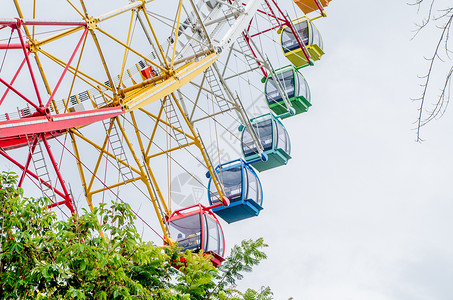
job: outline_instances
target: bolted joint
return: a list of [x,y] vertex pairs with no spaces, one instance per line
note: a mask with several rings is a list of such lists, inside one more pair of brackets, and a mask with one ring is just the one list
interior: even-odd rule
[[16,24],[11,26],[14,26],[12,27],[19,30],[22,25],[23,22],[22,19],[18,18],[14,18],[16,19]]
[[42,106],[38,108],[38,110],[40,114],[46,116],[46,118],[50,120],[51,118],[51,112],[49,107],[44,107]]
[[93,17],[91,17],[86,20],[87,25],[87,29],[92,30],[97,29],[97,26],[98,20]]
[[36,40],[34,40],[30,39],[27,44],[28,44],[28,48],[31,53],[34,53],[38,52],[39,49],[40,51],[40,47],[38,45]]

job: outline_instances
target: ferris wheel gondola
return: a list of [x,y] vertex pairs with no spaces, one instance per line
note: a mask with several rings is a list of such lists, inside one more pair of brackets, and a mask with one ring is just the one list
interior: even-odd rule
[[174,238],[176,243],[185,250],[189,250],[195,253],[200,253],[200,252],[211,255],[211,260],[214,266],[218,266],[224,261],[225,241],[223,231],[217,218],[210,209],[200,204],[196,204],[173,212],[168,221],[170,231],[170,235]]
[[[307,111],[311,105],[311,93],[307,82],[302,74],[293,65],[289,65],[274,71],[281,87],[284,90],[280,91],[276,82],[272,76],[267,76],[265,83],[265,96],[268,106],[276,115],[280,115],[282,119],[291,116],[288,112],[290,109],[294,109],[294,114],[299,114]],[[284,97],[286,96],[290,103],[291,107],[288,107]],[[282,92],[286,94],[282,96]]]
[[247,127],[244,127],[241,138],[242,151],[244,156],[244,159],[251,164],[254,168],[260,172],[280,166],[286,165],[291,157],[291,146],[288,133],[282,122],[271,113],[251,119],[250,122],[258,135],[265,155],[267,159],[265,160],[260,159],[260,154],[251,136],[250,131]]
[[[309,65],[314,61],[320,60],[324,53],[322,36],[316,27],[310,19],[304,16],[293,21],[293,29],[285,25],[281,31],[281,42],[282,50],[286,58],[296,67],[301,67]],[[304,51],[306,49],[309,55],[308,61]],[[305,49],[301,49],[300,41],[304,45],[302,45]],[[298,34],[298,38],[295,37],[294,33]]]
[[332,0],[294,0],[295,4],[306,14],[319,10],[324,17],[325,15],[324,7],[328,6],[331,1]]
[[[217,206],[211,210],[228,223],[232,223],[252,217],[258,216],[262,209],[263,195],[261,183],[256,173],[252,167],[242,159],[238,159],[223,164],[215,168],[216,175],[223,186],[225,195],[231,203],[227,206]],[[208,198],[210,205],[215,205],[219,203],[218,194],[212,182],[212,178],[210,178],[208,186],[209,192]]]
[[[133,1],[118,9],[102,14],[90,15],[86,5],[61,2],[74,22],[48,21],[43,10],[36,10],[37,3],[33,3],[34,14],[27,5],[21,10],[17,0],[15,4],[19,17],[0,21],[2,41],[25,38],[22,44],[0,42],[0,50],[23,53],[21,66],[13,71],[15,61],[10,52],[4,68],[13,70],[10,75],[1,74],[4,95],[0,102],[0,154],[19,168],[22,173],[20,184],[29,179],[43,190],[43,194],[54,200],[53,208],[65,203],[74,214],[72,189],[65,187],[66,172],[73,172],[75,163],[81,180],[79,185],[72,183],[75,194],[84,195],[91,210],[103,196],[138,205],[140,211],[155,212],[152,226],[161,226],[162,236],[152,229],[167,245],[175,241],[184,249],[212,255],[212,262],[217,267],[223,260],[225,245],[223,233],[216,215],[229,223],[257,216],[263,208],[263,195],[261,183],[254,169],[262,171],[286,164],[291,157],[289,137],[280,119],[289,116],[289,112],[302,113],[311,106],[310,91],[304,78],[295,67],[289,66],[273,71],[253,40],[282,27],[282,47],[288,50],[286,56],[296,55],[300,49],[288,42],[283,45],[283,36],[291,38],[288,30],[302,28],[303,19],[295,20],[295,27],[274,1],[246,0],[244,4],[236,1],[181,1],[165,3],[151,0]],[[208,190],[209,208],[199,204],[172,211],[172,204],[181,205],[172,198],[171,176],[182,170],[201,186],[198,175],[205,173],[207,168],[210,176],[209,184],[200,188],[204,192]],[[274,113],[254,118],[248,116],[249,103],[241,103],[245,92],[226,86],[234,76],[243,79],[255,70],[261,70],[266,78],[265,99]],[[212,152],[213,144],[221,142],[217,129],[229,131],[223,122],[229,117],[234,118],[234,127],[243,123],[242,146],[244,158],[222,164],[215,169],[211,161],[224,161],[222,145]],[[303,41],[306,65],[322,55],[322,39],[314,26],[306,19],[306,32],[299,31]],[[27,88],[13,82],[17,76],[23,81],[22,66],[29,71],[36,95],[49,94],[43,103],[28,95]],[[35,162],[51,162],[52,169],[40,168]],[[254,28],[255,21],[266,22],[266,29]],[[242,61],[231,71],[230,58]],[[129,190],[140,193],[144,197],[131,197]],[[197,125],[205,120],[218,126]],[[28,56],[35,58],[37,66],[31,65]],[[28,154],[17,148],[28,148]],[[281,44],[273,39],[278,50]],[[262,18],[254,17],[256,11]],[[231,134],[240,140],[236,132]],[[14,35],[7,34],[12,28]],[[57,147],[61,154],[55,155]]]

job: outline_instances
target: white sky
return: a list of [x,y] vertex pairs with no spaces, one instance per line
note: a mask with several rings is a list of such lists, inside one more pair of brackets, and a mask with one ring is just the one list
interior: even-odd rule
[[[420,144],[415,142],[414,122],[417,117],[417,105],[409,99],[419,97],[421,91],[417,75],[422,75],[428,66],[422,57],[431,55],[438,32],[430,27],[411,42],[415,22],[420,21],[423,15],[403,1],[387,0],[380,1],[334,0],[327,9],[328,17],[315,23],[323,35],[326,55],[315,66],[302,71],[311,88],[313,105],[308,113],[284,120],[292,142],[292,159],[287,166],[259,174],[264,190],[264,208],[259,217],[229,225],[223,225],[228,248],[244,239],[263,237],[269,245],[267,251],[269,258],[244,279],[239,288],[270,286],[276,299],[344,300],[419,299],[453,299],[452,191],[450,186],[453,175],[453,141],[449,129],[453,122],[453,114],[448,110],[444,117],[423,129],[422,136],[426,141]],[[279,4],[295,15],[289,0],[283,1]],[[271,57],[287,65],[282,53],[280,58]],[[441,77],[434,77],[433,82],[440,83]],[[439,93],[434,89],[430,101]]]
[[[292,140],[293,158],[287,166],[260,176],[265,190],[265,209],[257,219],[226,227],[230,244],[243,238],[231,232],[244,232],[246,227],[253,237],[263,236],[269,244],[269,257],[240,287],[267,285],[272,287],[276,299],[311,299],[316,300],[371,299],[453,299],[452,189],[453,143],[450,130],[453,120],[451,109],[442,118],[423,129],[422,136],[426,141],[421,144],[415,142],[414,122],[417,117],[417,105],[409,99],[419,97],[421,91],[417,75],[422,75],[428,67],[422,56],[432,56],[433,44],[439,33],[431,28],[411,42],[412,32],[423,16],[403,1],[332,1],[327,10],[328,17],[316,23],[323,35],[326,55],[315,66],[304,72],[312,90],[313,106],[305,115],[284,120]],[[440,93],[434,89],[430,101]],[[435,77],[434,83],[439,84],[441,79]]]

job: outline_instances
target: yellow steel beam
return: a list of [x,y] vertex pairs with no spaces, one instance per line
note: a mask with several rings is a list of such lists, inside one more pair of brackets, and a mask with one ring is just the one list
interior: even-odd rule
[[130,3],[124,6],[114,10],[106,13],[97,17],[97,21],[98,19],[100,23],[111,18],[115,17],[119,15],[127,12],[131,10],[135,10],[138,9],[148,3],[153,1],[155,0],[141,0],[137,1],[135,0],[131,0]]
[[[118,89],[122,84],[122,81],[125,68],[126,61],[127,57],[128,50],[129,49],[125,48],[123,58],[121,70],[119,77]],[[127,40],[127,44],[129,47],[131,35],[133,22],[135,13],[135,11],[132,11],[131,16],[131,18],[129,24]]]
[[194,141],[183,145],[182,145],[172,148],[162,151],[158,153],[147,156],[146,159],[148,160],[155,157],[172,152],[173,151],[181,149],[192,145],[196,145],[196,142]]
[[[69,104],[69,99],[71,95],[75,82],[81,61],[83,52],[84,52],[85,47],[87,38],[87,35],[85,35],[85,36],[82,47],[81,46],[80,54],[78,59],[77,66],[76,66],[70,89],[68,93],[68,102]],[[65,105],[65,113],[69,111],[67,105]]]
[[67,100],[63,99],[62,101],[63,101],[64,108],[64,112],[67,112],[69,109],[69,102],[70,98],[68,96]]
[[136,85],[136,83],[133,77],[132,76],[132,75],[129,69],[127,69],[127,74],[128,72],[129,77],[134,85],[135,83]]
[[179,3],[178,9],[177,16],[176,28],[174,41],[173,46],[172,58],[171,60],[170,69],[174,69],[173,68],[175,57],[177,43],[179,30],[180,19],[182,8],[182,0],[180,0]]
[[[104,141],[103,145],[101,149],[99,149],[100,151],[98,158],[96,162],[95,167],[92,174],[88,187],[87,192],[87,194],[91,194],[91,192],[90,192],[94,182],[98,170],[104,153],[108,153],[107,152],[105,149],[107,145],[109,139],[109,135],[107,134],[104,140]],[[108,132],[110,132],[112,126],[112,122],[110,122]]]
[[[141,165],[126,134],[117,117],[116,116],[118,126],[119,126],[121,132],[122,132],[126,142],[127,143],[136,162],[141,172],[142,176],[142,181],[146,186],[149,194],[151,198],[151,201],[155,210],[160,225],[166,241],[171,243],[171,240],[162,215],[161,216],[160,208],[158,203],[158,199],[154,196],[152,187],[146,176],[146,174]],[[153,185],[158,188],[157,182],[154,182],[152,173],[150,169],[148,169],[149,174],[153,182]],[[161,201],[164,207],[165,213],[169,215],[168,209],[164,201]],[[137,128],[135,123],[134,127]],[[160,190],[159,193],[160,195]]]
[[139,172],[142,176],[145,175],[139,160],[135,153],[135,152],[131,143],[123,127],[119,121],[119,117],[115,117],[116,120],[121,132],[122,132],[124,139],[129,148],[140,171]]
[[[146,162],[145,167],[147,169],[149,178],[150,178],[153,185],[156,189],[156,193],[158,194],[160,201],[161,199],[160,204],[163,205],[166,216],[162,216],[161,215],[157,205],[157,198],[153,203],[155,210],[162,228],[164,234],[165,240],[167,244],[172,245],[173,241],[170,236],[168,225],[166,221],[171,216],[171,212],[168,208],[162,194],[156,179],[149,164],[149,162]],[[165,217],[165,221],[164,221],[164,217]]]
[[[58,64],[64,68],[67,64],[62,60],[61,60],[47,52],[41,49],[37,50],[46,56],[50,59]],[[112,90],[112,88],[97,80],[83,72],[79,70],[76,73],[81,75],[101,86],[105,88],[106,89]],[[77,77],[82,80],[86,83],[90,85],[95,88],[98,88],[94,84],[83,78],[79,76]],[[69,71],[73,74],[75,74],[77,69],[73,68],[75,67],[69,66],[68,71]]]
[[[33,0],[33,19],[37,18],[36,17],[36,0]],[[33,25],[33,29],[31,39],[33,39],[34,41],[35,33],[35,25]]]
[[52,98],[52,106],[54,110],[56,113],[57,114],[59,114],[59,111],[54,98],[53,100]]
[[[161,119],[153,114],[145,110],[141,109],[139,109],[149,116],[155,119],[156,119],[157,122],[160,122],[164,124],[169,127],[170,127],[175,130],[182,134],[183,134],[187,137],[193,140],[196,138],[186,133],[182,130]],[[163,103],[162,108],[164,105]]]
[[[18,0],[14,0],[14,5],[15,3],[16,10],[20,18],[23,19],[24,16],[23,15],[22,11],[18,2]],[[25,32],[28,37],[30,37],[30,33],[27,26],[26,25],[22,26],[24,27]]]
[[[145,173],[135,152],[124,129],[120,123],[118,118],[116,118],[117,123],[130,150],[141,172],[144,177]],[[151,169],[148,169],[149,176],[150,176],[157,193],[160,199],[164,199],[161,193],[158,185],[152,173]],[[161,201],[162,206],[163,205],[165,213],[170,217],[170,213],[166,205],[165,201]],[[138,128],[136,122],[134,125],[137,134],[138,132]],[[140,149],[143,150],[143,146],[141,142],[140,143]],[[137,137],[138,137],[139,141],[141,141],[139,134]],[[156,201],[158,200],[157,198]]]
[[216,95],[213,91],[208,89],[204,87],[203,86],[203,81],[200,85],[196,83],[192,82],[189,83],[199,89],[199,93],[201,93],[201,91],[204,91],[210,94],[218,99],[222,100],[226,102],[232,106],[234,106],[234,103],[233,103],[229,100],[224,97],[223,97],[220,95]]
[[[85,176],[84,174],[80,156],[78,148],[75,137],[72,131],[70,129],[69,133],[71,138],[72,145],[74,150],[74,154],[76,158],[76,161],[83,188],[84,188],[86,198],[88,194],[87,191],[87,186]],[[90,198],[89,202],[87,198],[87,202],[89,206],[91,211],[93,211],[93,205]]]
[[91,103],[93,108],[96,108],[97,106],[97,105],[94,98],[88,90],[87,91],[87,95],[89,96],[90,100]]
[[126,96],[124,102],[126,111],[134,110],[145,106],[157,100],[162,98],[185,85],[199,75],[217,60],[218,56],[216,53],[212,53],[201,60],[196,62],[192,62],[185,65],[175,72],[175,75],[165,80],[161,83],[157,85],[148,87]]
[[[130,94],[142,88],[150,86],[154,86],[160,83],[164,80],[170,77],[166,73],[162,73],[157,76],[155,76],[141,82],[137,83],[133,85],[119,90],[119,94],[123,95]],[[141,70],[137,67],[139,71]],[[142,74],[140,75],[144,77]]]
[[[94,30],[90,30],[90,33],[92,37],[97,49],[103,65],[105,71],[108,78],[109,83],[113,92],[114,92],[114,100],[118,101],[118,97],[116,92],[116,88],[114,85],[113,80],[112,78],[106,62],[98,40]],[[84,1],[82,0],[81,0],[82,2]]]
[[132,182],[142,180],[142,176],[138,177],[126,180],[127,181],[119,182],[118,183],[105,187],[101,188],[97,190],[91,191],[90,194],[91,196],[104,191],[107,190],[111,190],[115,188]]
[[84,13],[85,13],[85,17],[88,18],[88,14],[85,4],[83,0],[79,0],[80,4],[81,3]]
[[[89,144],[98,150],[102,152],[100,153],[106,154],[113,159],[117,160],[116,159],[116,156],[107,151],[96,144],[82,135],[76,131],[73,131],[75,135],[76,135]],[[141,175],[141,172],[135,168],[129,165],[123,161],[119,159],[118,160],[119,162],[124,165],[131,168],[131,170],[135,172],[137,174]],[[107,142],[108,140],[108,135],[107,137]]]
[[46,44],[59,39],[77,32],[86,28],[83,26],[77,26],[79,27],[70,28],[54,35],[49,37],[42,40],[36,41],[35,40],[34,45],[38,48]]
[[[161,199],[161,202],[164,207],[165,212],[168,218],[171,214],[171,213],[166,204],[163,200],[164,198],[162,194],[158,184],[150,167],[147,163],[148,173],[156,189],[159,199]],[[137,124],[135,117],[134,112],[130,113],[132,119],[133,125],[135,129],[136,135],[139,142],[139,146],[143,157],[145,157],[145,154],[143,144]]]
[[168,63],[166,59],[165,55],[161,46],[159,42],[155,32],[152,26],[147,13],[144,7],[141,8],[141,9],[147,21],[149,27],[152,33],[154,39],[156,43],[160,53],[162,57],[166,68],[168,68]]
[[84,16],[75,6],[70,0],[66,0],[79,15],[83,18],[84,18]]
[[46,88],[46,90],[50,97],[51,93],[51,89],[47,79],[45,75],[45,73],[41,63],[37,52],[35,52],[34,55],[35,60],[37,64],[39,71],[43,80],[44,84]]
[[[145,156],[147,156],[150,150],[152,144],[154,140],[155,134],[156,134],[159,123],[159,121],[164,109],[165,102],[168,101],[168,97],[165,97],[160,108],[158,115],[157,121],[156,121],[150,138],[149,141],[145,154]],[[147,114],[150,113],[142,108],[140,110],[145,113]]]
[[155,63],[145,56],[127,45],[122,42],[102,29],[98,27],[96,29],[105,35],[130,51],[134,53],[142,58],[154,66],[155,66],[163,71],[166,71],[166,69],[158,64]]
[[216,188],[220,200],[223,202],[223,197],[225,196],[221,187],[218,181],[217,182],[217,177],[214,169],[209,160],[206,152],[201,142],[200,137],[196,134],[194,129],[193,129],[192,125],[187,118],[182,108],[174,94],[172,93],[171,95],[179,110],[181,112],[184,119],[190,130],[196,139],[194,140],[195,144],[199,149],[202,155],[207,167],[210,174],[212,180]]

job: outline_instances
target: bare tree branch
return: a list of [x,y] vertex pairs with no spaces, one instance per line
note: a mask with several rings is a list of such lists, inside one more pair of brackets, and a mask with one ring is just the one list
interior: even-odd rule
[[[418,34],[431,22],[436,23],[436,26],[441,32],[436,44],[434,51],[431,57],[425,59],[430,62],[428,69],[424,76],[419,76],[424,81],[421,85],[422,89],[422,93],[420,97],[412,100],[421,102],[418,111],[418,117],[416,122],[416,130],[417,132],[416,141],[421,143],[421,127],[433,120],[443,116],[449,103],[450,98],[451,84],[453,69],[453,64],[449,69],[444,78],[443,84],[439,92],[441,92],[430,111],[425,108],[427,100],[432,98],[429,92],[431,86],[437,83],[431,83],[432,77],[439,72],[439,64],[444,64],[452,61],[449,54],[453,52],[449,49],[450,35],[450,31],[453,20],[453,6],[436,10],[440,13],[437,17],[433,13],[435,0],[431,0],[429,6],[426,17],[423,19],[421,24],[417,25],[417,29],[413,39]],[[417,5],[419,10],[424,0],[418,0],[408,5]],[[443,52],[442,49],[445,50],[445,57],[440,56]],[[443,23],[440,25],[437,23]]]
[[[417,36],[420,31],[429,23],[432,17],[432,11],[434,3],[435,0],[432,0],[426,18],[422,20],[421,24],[416,24],[417,28],[412,38],[413,39]],[[419,7],[417,9],[419,12],[421,5],[425,0],[417,0],[416,2],[412,3],[408,3],[408,5],[415,5]]]

